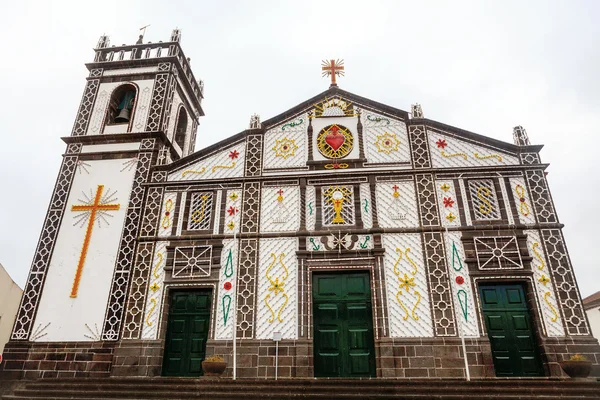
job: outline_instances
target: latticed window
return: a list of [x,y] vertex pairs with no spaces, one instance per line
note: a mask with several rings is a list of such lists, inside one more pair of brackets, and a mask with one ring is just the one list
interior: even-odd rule
[[192,194],[188,222],[188,230],[207,230],[211,228],[211,221],[213,205],[213,193],[209,192],[198,192]]
[[196,246],[194,247],[177,247],[175,250],[172,277],[175,278],[198,278],[210,276],[212,259],[212,246]]
[[501,218],[498,202],[493,180],[491,179],[481,179],[477,180],[470,180],[468,184],[475,217],[476,220],[496,220]]
[[322,196],[323,222],[323,226],[355,225],[354,191],[352,186],[326,186],[321,189]]

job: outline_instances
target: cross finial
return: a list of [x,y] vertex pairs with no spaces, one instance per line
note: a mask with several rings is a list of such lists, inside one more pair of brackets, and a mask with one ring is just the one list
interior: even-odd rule
[[332,60],[322,60],[322,76],[331,76],[331,86],[337,86],[336,79],[336,75],[344,76],[344,60],[339,60],[341,59],[336,60],[330,59]]

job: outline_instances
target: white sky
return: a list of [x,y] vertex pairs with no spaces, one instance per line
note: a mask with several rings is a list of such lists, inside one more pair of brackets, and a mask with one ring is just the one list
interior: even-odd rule
[[197,150],[245,129],[252,113],[258,112],[265,121],[328,88],[328,79],[319,77],[322,58],[345,58],[346,76],[338,80],[341,88],[406,111],[414,101],[422,104],[425,117],[512,143],[512,126],[524,125],[533,144],[543,143],[542,161],[551,163],[548,177],[580,286],[584,297],[600,289],[597,257],[600,221],[600,213],[596,204],[600,192],[596,161],[600,128],[600,23],[600,1],[470,1],[270,1],[61,1],[3,1],[0,5],[0,37],[4,38],[0,52],[0,132],[4,144],[0,149],[0,222],[0,261],[18,284],[24,286],[65,146],[59,138],[70,134],[88,73],[83,63],[93,61],[93,48],[102,32],[110,36],[112,44],[135,43],[141,26],[150,24],[144,41],[168,41],[172,28],[182,29],[182,45],[197,78],[205,80],[205,113],[198,131]]

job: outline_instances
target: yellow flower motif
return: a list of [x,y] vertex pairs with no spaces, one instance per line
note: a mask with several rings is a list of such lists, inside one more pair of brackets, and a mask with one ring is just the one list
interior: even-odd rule
[[453,213],[449,213],[446,217],[446,218],[449,222],[453,222],[456,218],[456,217]]
[[446,183],[445,183],[440,186],[440,187],[444,192],[448,191],[450,189],[450,185],[449,185]]
[[290,156],[295,156],[295,151],[298,147],[293,139],[288,139],[286,136],[282,139],[277,139],[276,144],[272,149],[277,157],[282,157],[286,159]]
[[153,283],[154,284],[150,286],[150,289],[154,292],[155,292],[161,287],[156,283],[157,282]]
[[227,225],[230,230],[233,230],[235,226],[235,223],[232,221],[230,221]]
[[389,155],[393,151],[398,151],[398,147],[400,143],[395,134],[391,134],[386,132],[382,135],[377,135],[377,139],[375,143],[378,149],[378,152],[383,152]]
[[229,197],[232,201],[236,201],[238,198],[239,197],[237,193],[233,192]]
[[400,289],[404,288],[407,292],[409,291],[410,287],[413,287],[417,285],[414,283],[414,279],[413,277],[409,278],[407,274],[405,272],[404,277],[400,277],[400,275],[398,278],[400,282]]
[[274,281],[272,280],[271,282],[272,286],[267,289],[270,291],[274,291],[272,292],[276,295],[280,292],[284,292],[283,285],[284,287],[284,282],[279,282],[279,278],[277,276]]
[[545,286],[550,282],[550,279],[543,274],[542,275],[538,280],[541,283]]

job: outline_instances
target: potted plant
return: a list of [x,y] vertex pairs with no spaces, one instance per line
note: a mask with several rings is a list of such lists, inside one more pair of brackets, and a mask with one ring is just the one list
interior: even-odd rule
[[226,368],[227,364],[224,360],[223,357],[214,355],[207,358],[202,362],[202,366],[205,376],[219,376],[223,373]]
[[587,378],[591,372],[592,366],[592,362],[586,359],[582,354],[576,354],[571,356],[569,360],[559,362],[560,366],[567,375],[572,378]]

